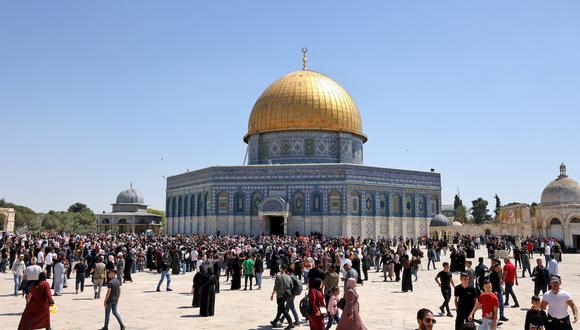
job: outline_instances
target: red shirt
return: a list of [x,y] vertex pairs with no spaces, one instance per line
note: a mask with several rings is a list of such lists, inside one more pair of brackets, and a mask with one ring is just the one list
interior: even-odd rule
[[482,306],[482,317],[488,319],[492,319],[493,315],[494,307],[499,307],[499,301],[496,295],[497,294],[492,293],[488,294],[482,293],[479,297],[479,302]]
[[514,284],[516,276],[516,269],[514,265],[510,262],[508,263],[506,263],[503,268],[503,271],[505,275],[505,280],[504,282],[508,284]]

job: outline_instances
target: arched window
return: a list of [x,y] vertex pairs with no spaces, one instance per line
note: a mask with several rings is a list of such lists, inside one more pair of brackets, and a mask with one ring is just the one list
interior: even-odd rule
[[406,194],[405,199],[405,215],[409,217],[414,217],[415,215],[415,204],[414,195],[410,194]]
[[208,211],[210,208],[210,204],[211,202],[209,196],[209,192],[206,192],[204,198],[204,211],[203,209],[204,216],[207,216],[208,212]]
[[388,213],[388,195],[385,193],[380,193],[379,196],[379,214],[383,216],[386,216]]
[[234,208],[235,214],[240,214],[244,212],[244,196],[243,192],[237,192],[235,195],[234,201],[235,205]]
[[229,210],[229,193],[223,191],[218,193],[218,214],[228,214]]
[[196,194],[192,193],[190,199],[190,207],[189,212],[190,210],[190,216],[194,216],[195,214],[195,205],[196,207],[195,195]]
[[370,216],[374,216],[375,214],[375,203],[374,196],[372,193],[368,193],[366,194],[365,203],[365,214]]
[[318,191],[314,191],[312,195],[312,208],[311,206],[312,213],[321,213],[322,207],[321,203],[322,201],[322,194]]
[[304,204],[304,193],[299,191],[298,191],[294,193],[293,200],[293,213],[296,214],[304,214],[305,205]]
[[354,215],[360,215],[361,211],[360,200],[360,193],[359,193],[355,191],[351,192],[351,213]]
[[329,194],[329,208],[331,213],[336,213],[341,211],[341,195],[340,191],[336,190],[332,190]]
[[402,216],[402,199],[400,194],[394,194],[393,197],[393,215],[398,216]]
[[174,195],[172,198],[171,213],[171,217],[176,217],[177,215],[176,198]]
[[184,197],[183,204],[184,202],[183,212],[183,216],[185,216],[189,215],[188,210],[189,196],[187,193]]
[[201,216],[202,215],[203,207],[203,200],[202,195],[203,194],[199,193],[197,195],[197,216]]
[[251,212],[253,215],[257,215],[259,210],[259,206],[260,204],[263,200],[263,196],[261,192],[260,192],[257,191],[252,194],[252,199]]
[[427,217],[427,210],[426,197],[424,196],[420,196],[418,199],[418,208],[419,216],[423,217]]
[[183,214],[183,207],[182,202],[183,204],[182,197],[183,196],[179,196],[178,201],[178,217],[181,217]]
[[108,219],[102,219],[101,222],[101,224],[110,224],[110,220]]

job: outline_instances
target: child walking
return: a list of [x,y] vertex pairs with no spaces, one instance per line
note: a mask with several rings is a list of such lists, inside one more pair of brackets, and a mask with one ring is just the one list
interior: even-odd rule
[[337,287],[332,287],[330,294],[331,292],[330,298],[327,305],[328,320],[327,324],[325,328],[327,330],[332,326],[334,320],[338,325],[340,318],[338,314],[338,306],[337,308],[338,298],[340,293],[340,289]]

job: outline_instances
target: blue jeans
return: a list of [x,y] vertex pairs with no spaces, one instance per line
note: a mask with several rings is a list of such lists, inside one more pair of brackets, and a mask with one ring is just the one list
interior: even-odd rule
[[23,275],[15,273],[13,274],[14,278],[14,295],[17,295],[22,281]]
[[262,273],[255,273],[256,285],[259,287],[257,288],[261,288],[262,282]]
[[496,294],[497,297],[499,301],[499,308],[500,318],[506,317],[504,315],[504,305],[503,292],[500,288]]
[[108,303],[105,309],[105,321],[104,328],[107,329],[108,327],[111,310],[117,320],[120,326],[124,327],[121,317],[118,312],[117,309],[117,302],[112,302]]
[[286,313],[288,313],[288,311],[291,311],[294,317],[295,321],[296,322],[300,322],[300,319],[296,309],[295,306],[294,302],[295,296],[291,296],[293,297],[287,299],[286,304]]
[[337,323],[338,324],[340,320],[338,313],[334,315],[328,315],[328,321],[326,325],[325,330],[328,330],[333,325],[333,321]]
[[160,279],[157,286],[157,290],[160,290],[160,287],[163,282],[164,278],[168,279],[167,280],[167,284],[166,288],[168,289],[170,288],[170,284],[171,282],[169,270],[165,271],[162,271],[161,274]]

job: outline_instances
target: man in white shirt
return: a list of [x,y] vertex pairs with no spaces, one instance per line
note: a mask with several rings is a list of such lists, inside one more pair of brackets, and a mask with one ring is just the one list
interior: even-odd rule
[[548,328],[567,330],[572,330],[568,308],[569,306],[571,308],[574,316],[574,321],[571,323],[576,323],[578,319],[578,312],[577,307],[570,294],[566,291],[560,289],[561,279],[554,275],[551,279],[550,284],[551,290],[544,294],[542,300],[541,307],[544,311],[548,306]]
[[37,264],[42,268],[43,268],[45,261],[44,248],[41,248],[37,255],[36,260],[37,258]]
[[191,250],[190,257],[190,270],[193,271],[195,270],[193,269],[197,269],[198,252],[197,251],[195,247]]
[[546,263],[546,265],[547,265],[549,261],[549,257],[551,254],[551,246],[548,244],[547,243],[544,249],[544,255]]
[[46,254],[45,260],[46,268],[47,279],[50,279],[51,277],[51,271],[53,263],[53,255],[52,250],[49,249],[47,253]]
[[555,276],[553,275],[559,276],[559,267],[557,261],[555,260],[553,255],[549,257],[549,262],[548,260],[547,268],[550,274],[550,276]]

